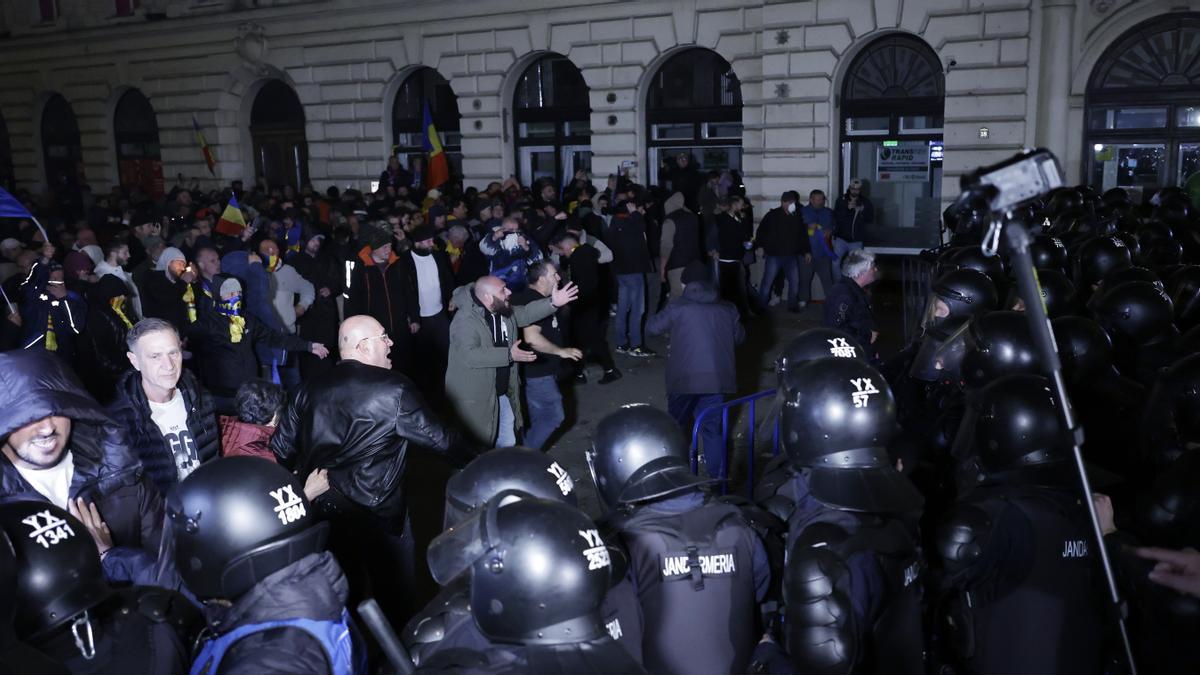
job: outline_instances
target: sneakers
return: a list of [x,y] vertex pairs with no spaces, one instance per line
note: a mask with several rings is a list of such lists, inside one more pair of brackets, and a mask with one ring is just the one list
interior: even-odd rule
[[616,353],[628,355],[634,351],[629,344],[624,344],[616,348]]
[[648,348],[643,345],[632,349],[628,353],[633,356],[638,357],[648,358],[657,356],[657,352]]
[[619,370],[614,368],[605,372],[599,382],[602,385],[611,383],[622,378],[622,374]]

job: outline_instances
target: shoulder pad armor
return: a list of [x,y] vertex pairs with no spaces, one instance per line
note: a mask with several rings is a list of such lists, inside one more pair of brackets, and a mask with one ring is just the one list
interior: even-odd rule
[[947,518],[938,529],[936,541],[939,554],[949,569],[956,570],[970,566],[981,556],[990,536],[993,524],[993,516],[986,509],[976,504],[959,504],[953,508]]
[[787,649],[798,672],[827,673],[847,673],[858,659],[860,649],[855,635],[852,602],[846,591],[850,569],[832,545],[846,539],[846,531],[829,523],[818,523],[805,529],[797,539],[791,550],[784,577],[785,625]]

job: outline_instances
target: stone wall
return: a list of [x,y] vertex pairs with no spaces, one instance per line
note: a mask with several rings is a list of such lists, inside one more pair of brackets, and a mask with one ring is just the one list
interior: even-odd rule
[[[148,0],[135,18],[114,19],[106,1],[64,1],[64,18],[52,26],[30,26],[30,18],[9,7],[3,16],[12,36],[0,39],[0,109],[12,136],[16,174],[25,185],[42,184],[39,115],[48,92],[63,93],[79,117],[89,182],[104,191],[117,179],[111,116],[118,97],[129,87],[139,88],[150,100],[158,115],[165,176],[197,177],[210,184],[251,176],[253,169],[248,128],[250,101],[266,79],[279,77],[293,86],[305,108],[310,177],[315,185],[365,186],[380,171],[390,144],[391,104],[400,82],[417,65],[433,67],[452,83],[462,115],[464,171],[468,184],[480,185],[515,171],[510,111],[515,80],[531,61],[547,51],[565,55],[580,68],[591,90],[593,163],[601,176],[625,160],[637,160],[644,180],[646,166],[644,101],[653,70],[676,50],[693,45],[715,50],[730,62],[742,84],[745,184],[757,203],[773,202],[784,189],[837,188],[840,165],[839,95],[842,77],[852,57],[873,39],[897,30],[919,36],[938,54],[946,74],[944,198],[956,194],[958,175],[1036,142],[1041,14],[1053,0],[810,0],[798,2],[711,0],[650,0],[595,3],[578,0],[401,2],[352,1],[276,2],[269,8],[238,10],[253,3]],[[1071,88],[1042,95],[1069,97],[1072,112],[1068,135],[1079,154],[1081,92],[1089,63],[1132,17],[1164,12],[1169,2],[1111,2],[1099,13],[1097,1],[1074,13]],[[217,177],[209,178],[191,130],[194,114],[219,160]],[[147,22],[147,10],[169,18]]]

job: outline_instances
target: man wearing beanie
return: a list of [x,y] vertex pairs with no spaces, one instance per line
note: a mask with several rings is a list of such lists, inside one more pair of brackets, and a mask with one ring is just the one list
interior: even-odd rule
[[145,275],[140,293],[145,317],[163,319],[174,325],[181,335],[186,335],[197,318],[197,300],[202,290],[195,284],[198,274],[194,266],[188,263],[183,254],[178,248],[168,247],[159,255],[155,268]]
[[449,346],[450,300],[454,287],[454,280],[448,255],[436,248],[435,229],[429,225],[420,225],[411,232],[412,249],[399,258],[406,282],[406,297],[417,306],[420,328],[413,336],[413,350],[414,362],[413,379],[425,395],[435,406],[441,404],[444,388],[444,377]]
[[392,357],[392,369],[411,374],[411,353],[412,337],[420,328],[417,298],[410,296],[401,260],[392,250],[392,233],[385,225],[370,223],[360,227],[358,240],[361,247],[354,262],[345,309],[345,316],[368,315],[376,319],[393,342]]

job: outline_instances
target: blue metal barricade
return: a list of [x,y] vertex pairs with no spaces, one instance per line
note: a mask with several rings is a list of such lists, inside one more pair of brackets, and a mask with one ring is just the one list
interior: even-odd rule
[[[744,405],[748,406],[747,431],[748,450],[747,465],[747,495],[752,498],[754,478],[755,440],[756,426],[756,405],[759,399],[775,397],[776,389],[770,389],[726,402],[718,406],[710,406],[697,412],[692,431],[690,450],[691,468],[694,474],[699,472],[699,443],[702,424],[710,415],[721,414],[722,423],[722,443],[725,455],[720,477],[721,494],[726,494],[728,487],[728,476],[731,457],[730,434],[729,422],[731,409]],[[779,420],[777,416],[773,426],[773,455],[779,455]]]

